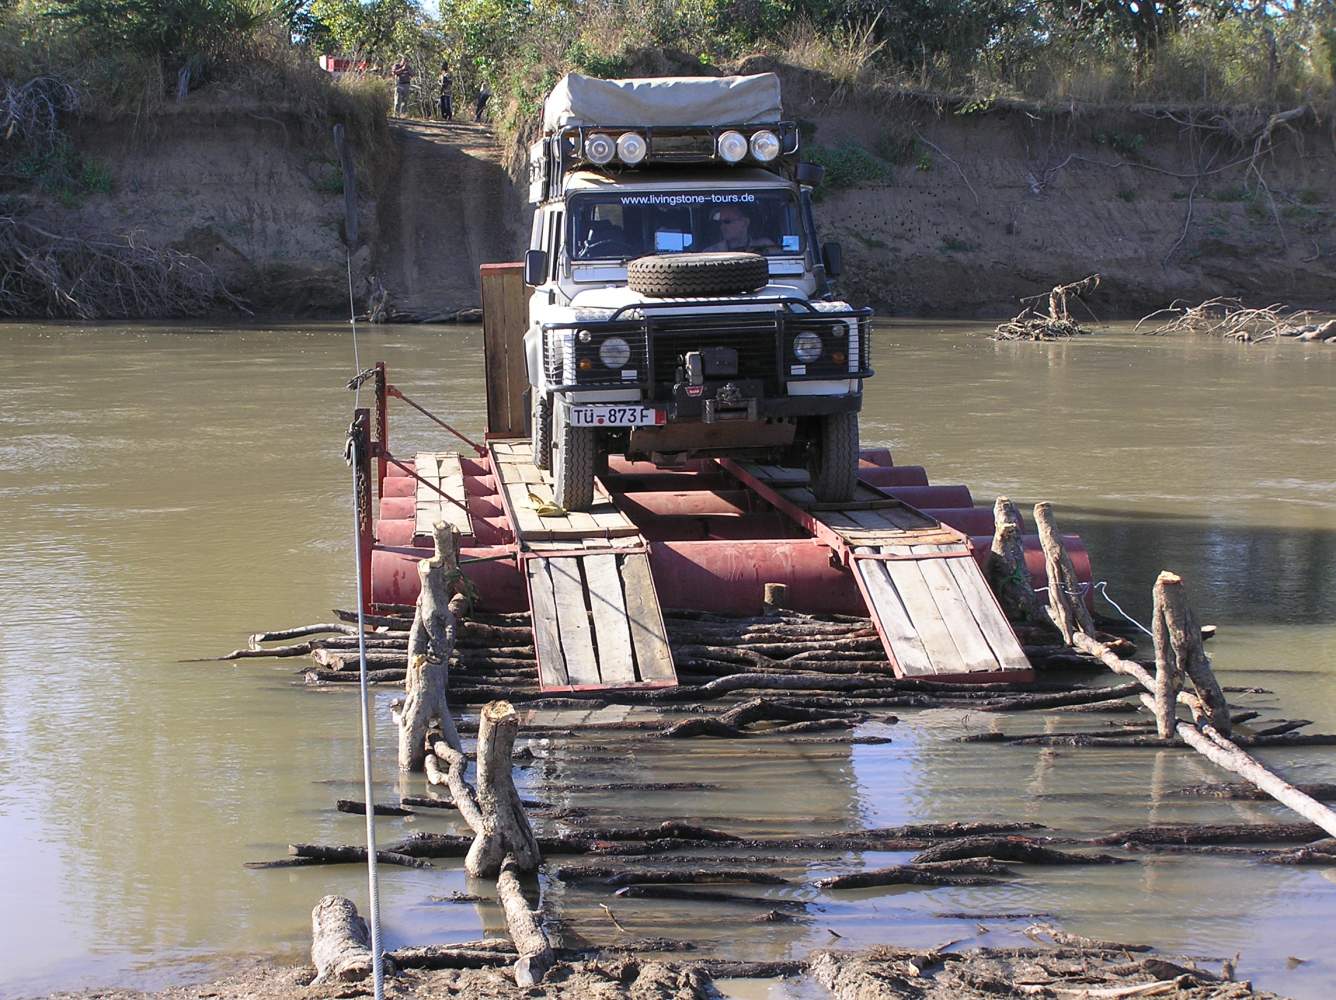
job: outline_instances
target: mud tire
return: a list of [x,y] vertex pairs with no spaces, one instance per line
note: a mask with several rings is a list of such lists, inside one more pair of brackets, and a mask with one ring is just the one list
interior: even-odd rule
[[818,432],[809,450],[808,468],[812,490],[818,501],[825,503],[850,501],[856,489],[859,459],[859,414],[854,412],[828,415],[820,419]]
[[551,403],[547,396],[535,390],[531,418],[531,443],[533,464],[541,470],[547,471],[551,469],[552,435],[552,426]]
[[629,262],[627,284],[631,290],[655,298],[689,298],[750,292],[765,286],[769,279],[768,263],[763,256],[751,253],[728,252],[724,253],[693,253],[652,255],[638,258]]
[[554,405],[552,466],[554,499],[556,504],[568,511],[585,511],[592,507],[595,458],[597,447],[596,433],[593,429],[571,427],[567,421],[564,406]]

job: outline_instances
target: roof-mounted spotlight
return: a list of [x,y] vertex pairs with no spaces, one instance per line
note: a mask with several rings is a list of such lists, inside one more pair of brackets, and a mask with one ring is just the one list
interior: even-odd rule
[[719,135],[716,146],[719,157],[726,162],[731,164],[740,162],[747,154],[749,148],[747,140],[740,132],[730,130]]
[[769,130],[762,130],[753,134],[750,141],[750,150],[753,157],[760,162],[769,162],[773,160],[779,155],[781,147],[779,138],[775,133]]
[[632,132],[622,133],[616,144],[617,154],[620,160],[627,165],[635,165],[642,161],[646,155],[648,147],[645,140],[640,134]]
[[584,155],[591,162],[597,165],[604,165],[611,161],[616,151],[616,145],[611,137],[602,133],[596,133],[587,137],[584,141]]

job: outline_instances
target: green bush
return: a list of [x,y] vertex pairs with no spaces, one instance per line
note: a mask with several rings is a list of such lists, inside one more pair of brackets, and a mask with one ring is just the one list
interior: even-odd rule
[[825,168],[823,187],[829,191],[853,187],[890,184],[895,174],[890,165],[857,143],[849,142],[836,146],[808,145],[804,158]]

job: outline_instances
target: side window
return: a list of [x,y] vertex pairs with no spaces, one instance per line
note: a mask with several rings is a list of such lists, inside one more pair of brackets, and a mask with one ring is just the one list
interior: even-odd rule
[[549,277],[553,280],[557,280],[560,273],[559,256],[562,244],[562,238],[564,218],[564,214],[560,211],[552,214],[552,222],[546,245],[549,268]]
[[541,210],[535,211],[531,231],[530,249],[542,249],[545,245],[545,225],[548,213]]

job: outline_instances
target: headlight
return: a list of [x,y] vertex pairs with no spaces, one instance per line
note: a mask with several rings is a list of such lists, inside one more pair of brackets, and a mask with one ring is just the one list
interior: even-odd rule
[[821,357],[823,348],[822,341],[817,334],[810,332],[804,332],[797,335],[793,342],[793,353],[798,360],[807,363],[814,362]]
[[621,161],[629,165],[634,165],[640,162],[645,157],[647,150],[647,144],[643,137],[636,133],[627,132],[621,135],[617,141],[617,154]]
[[740,161],[747,155],[748,145],[746,138],[739,132],[730,130],[723,133],[718,137],[717,144],[718,156],[729,163],[736,163]]
[[607,164],[613,158],[616,148],[614,141],[609,135],[599,133],[589,136],[584,143],[584,155],[592,162],[598,165]]
[[602,342],[599,348],[599,359],[608,369],[619,369],[626,365],[630,359],[631,353],[630,346],[625,339],[618,337],[610,337]]
[[753,134],[750,141],[750,149],[753,157],[757,160],[763,162],[768,162],[775,159],[780,151],[780,142],[778,137],[772,132],[768,130],[762,130]]

